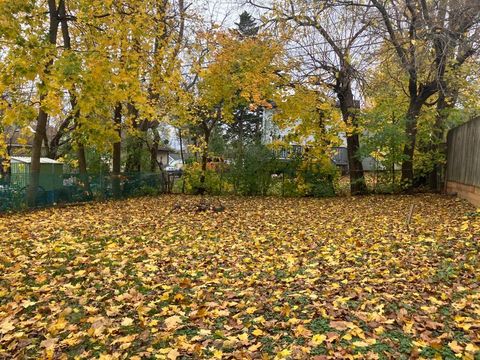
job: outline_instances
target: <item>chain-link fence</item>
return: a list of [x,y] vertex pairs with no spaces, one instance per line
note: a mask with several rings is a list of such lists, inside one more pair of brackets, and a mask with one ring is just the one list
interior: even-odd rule
[[[384,194],[396,193],[401,192],[404,188],[401,183],[401,170],[398,169],[392,170],[377,169],[379,170],[363,171],[364,180],[366,185],[367,193]],[[337,195],[346,195],[350,194],[350,189],[351,181],[350,174],[347,170],[339,179],[336,188]]]
[[[104,174],[90,174],[86,175],[74,174],[44,174],[40,173],[36,192],[35,207],[44,207],[49,205],[82,202],[96,200],[103,200],[111,198],[121,198],[145,195],[153,195],[168,191],[168,179],[163,173],[122,173],[118,175]],[[25,172],[7,174],[0,177],[0,212],[27,208],[26,196],[30,186],[31,174]]]

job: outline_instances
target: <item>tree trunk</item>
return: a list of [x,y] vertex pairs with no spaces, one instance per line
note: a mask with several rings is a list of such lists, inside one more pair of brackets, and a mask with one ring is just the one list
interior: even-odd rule
[[201,169],[199,194],[204,195],[206,191],[206,187],[205,185],[207,168],[208,158],[208,151],[211,131],[212,131],[214,124],[210,127],[209,127],[207,122],[203,120],[202,125],[202,126],[204,133],[204,146],[202,154],[201,163]]
[[[179,130],[179,137],[180,149],[180,153],[182,164],[182,171],[184,170],[184,165],[185,163],[183,145],[183,140],[182,131],[180,127]],[[182,172],[182,193],[183,195],[185,192],[185,178]]]
[[347,152],[349,165],[350,179],[350,184],[351,194],[354,195],[363,194],[367,192],[362,161],[357,157],[357,155],[360,145],[359,138],[359,134],[352,134],[347,136]]
[[[437,109],[436,118],[432,134],[431,151],[444,160],[445,154],[441,154],[442,150],[441,145],[443,143],[445,130],[446,130],[445,126],[448,116],[448,111],[454,108],[458,97],[458,91],[454,90],[448,97],[448,102],[447,99],[447,95],[443,92],[440,93],[437,103]],[[435,159],[433,169],[429,176],[429,184],[431,189],[435,191],[441,191],[441,184],[437,183],[441,175],[442,163]]]
[[[143,149],[144,144],[144,140],[140,137],[133,137],[132,141],[128,145],[126,148],[128,154],[125,166],[125,172],[132,173],[141,171],[141,157]],[[127,103],[126,109],[129,115],[133,118],[132,125],[135,129],[139,131],[139,136],[144,136],[148,129],[149,125],[147,120],[139,120],[139,111],[133,103]]]
[[54,137],[50,140],[48,148],[47,157],[54,159],[58,159],[61,155],[60,153],[59,155],[59,149],[61,145],[61,141],[63,136],[66,134],[69,129],[68,128],[73,118],[72,116],[68,116],[62,123]]
[[[46,128],[48,119],[48,115],[42,105],[47,95],[43,90],[41,90],[40,99],[40,105],[34,137],[32,145],[32,149],[30,169],[30,180],[27,195],[27,202],[28,206],[35,206],[39,182],[41,165],[40,161],[42,149],[42,144],[46,135]],[[50,45],[51,44],[56,46],[59,22],[58,11],[55,0],[48,0],[49,14],[49,32],[48,36]],[[50,72],[50,68],[53,64],[53,59],[50,59],[45,65],[44,71],[46,75]],[[40,88],[41,89],[45,88],[46,83],[42,80]],[[61,4],[64,0],[60,0]]]
[[414,152],[416,143],[417,125],[417,119],[420,113],[421,108],[423,103],[413,99],[410,102],[406,117],[405,133],[406,135],[406,143],[404,146],[403,154],[405,158],[402,163],[401,172],[401,185],[407,189],[413,187],[413,166]]
[[[347,151],[349,167],[350,181],[350,189],[352,195],[357,195],[367,193],[367,188],[364,176],[363,164],[361,160],[358,156],[358,152],[360,147],[359,134],[355,133],[347,134]],[[349,84],[343,90],[338,92],[337,95],[339,100],[343,121],[348,125],[353,126],[356,131],[358,125],[356,119],[355,108],[356,108],[352,91]]]
[[[157,129],[154,129],[154,137],[152,146],[150,150],[150,169],[152,173],[155,172],[159,164],[158,163],[157,159],[159,146],[160,140],[160,136],[158,133]],[[161,168],[160,171],[162,170]]]
[[[75,111],[76,105],[76,98],[74,93],[69,89],[68,92],[70,97],[70,101],[72,108],[72,114],[66,117],[61,124],[57,132],[50,141],[47,147],[47,157],[54,159],[56,159],[60,156],[58,152],[61,145],[61,141],[63,136],[69,131],[69,127],[72,121],[74,121],[78,118],[79,114]],[[71,50],[71,38],[70,38],[68,22],[66,12],[65,1],[61,0],[59,4],[58,11],[58,15],[61,27],[62,37],[65,50]]]
[[127,148],[129,153],[126,162],[125,167],[125,171],[129,173],[140,172],[141,170],[141,160],[144,142],[142,138],[134,138],[132,144]]
[[121,160],[121,138],[122,134],[121,129],[121,120],[122,108],[121,104],[117,104],[114,111],[114,122],[118,132],[119,140],[113,144],[112,169],[112,189],[114,197],[119,197],[121,193],[120,184]]
[[201,170],[200,183],[199,193],[200,195],[204,195],[206,191],[206,187],[205,184],[207,167],[208,159],[208,149],[206,146],[202,154]]
[[185,163],[184,155],[183,142],[183,138],[182,131],[183,130],[179,129],[179,139],[180,153],[182,164],[183,166]]
[[87,169],[87,165],[84,145],[80,143],[77,142],[77,152],[80,178],[83,189],[84,195],[86,195],[88,199],[92,196],[92,192],[91,192]]
[[[37,189],[38,191],[40,172],[40,161],[44,134],[46,133],[46,127],[48,115],[43,109],[40,109],[37,119],[37,124],[35,133],[32,145],[32,150],[30,170],[30,181],[27,196],[27,200],[28,206],[32,207],[36,205]],[[41,95],[40,102],[45,98]]]

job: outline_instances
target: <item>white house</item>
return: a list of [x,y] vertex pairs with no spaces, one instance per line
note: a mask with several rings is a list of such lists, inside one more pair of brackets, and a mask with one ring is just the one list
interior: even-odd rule
[[[287,135],[291,129],[280,129],[278,125],[275,123],[274,119],[275,109],[265,109],[264,107],[262,118],[262,132],[261,139],[263,144],[270,144],[276,140],[281,139]],[[333,163],[347,172],[348,168],[347,138],[345,133],[342,132],[337,134],[341,142],[341,146],[336,147],[336,152],[332,159]],[[374,171],[382,168],[382,165],[372,157],[367,157],[361,160],[365,171]],[[295,148],[303,146],[300,144],[292,143],[293,151],[299,151]],[[280,158],[287,158],[289,152],[285,151],[280,154]]]

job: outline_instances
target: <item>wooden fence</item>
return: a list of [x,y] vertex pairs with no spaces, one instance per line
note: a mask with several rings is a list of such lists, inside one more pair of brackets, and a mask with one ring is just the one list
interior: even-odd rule
[[461,197],[465,198],[476,205],[480,205],[480,116],[468,122],[449,131],[447,138],[447,162],[446,181],[447,191],[456,193]]

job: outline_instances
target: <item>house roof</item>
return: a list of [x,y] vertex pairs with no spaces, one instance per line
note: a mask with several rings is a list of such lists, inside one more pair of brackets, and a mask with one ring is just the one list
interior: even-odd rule
[[[31,162],[31,157],[19,156],[12,156],[10,159],[11,162],[16,163],[23,163],[30,164]],[[62,163],[53,159],[43,157],[40,158],[40,163],[43,164],[62,164]]]
[[181,160],[181,154],[176,153],[172,153],[168,155],[174,160]]
[[174,153],[177,151],[171,147],[170,146],[164,145],[165,146],[161,146],[158,148],[158,152],[165,152]]
[[[29,131],[23,134],[18,127],[13,126],[9,126],[4,129],[3,134],[5,136],[5,140],[9,146],[16,147],[23,147],[28,148],[32,147],[35,130],[35,126],[29,126]],[[48,140],[54,137],[57,131],[55,127],[51,126],[47,126],[46,131]]]

